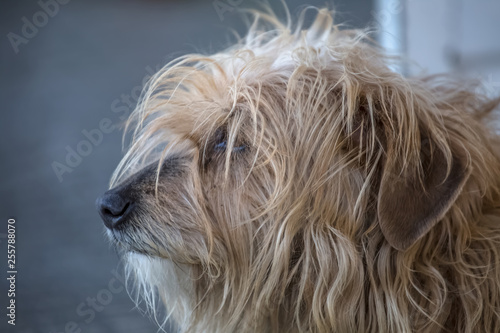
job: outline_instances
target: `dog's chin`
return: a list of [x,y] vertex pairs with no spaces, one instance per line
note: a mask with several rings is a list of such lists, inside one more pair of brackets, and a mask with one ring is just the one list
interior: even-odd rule
[[[169,256],[165,253],[161,253],[164,251],[159,251],[153,244],[149,244],[141,241],[137,241],[137,239],[131,235],[124,231],[118,230],[111,230],[107,229],[106,233],[111,242],[117,251],[124,254],[129,253],[133,253],[142,255],[148,257],[156,258],[169,259]],[[137,237],[139,239],[141,238]]]

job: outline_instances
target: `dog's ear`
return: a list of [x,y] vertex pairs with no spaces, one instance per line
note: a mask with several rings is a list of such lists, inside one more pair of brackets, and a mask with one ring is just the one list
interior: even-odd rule
[[450,152],[446,153],[429,138],[422,138],[420,146],[419,167],[412,167],[404,164],[389,142],[387,149],[387,154],[383,168],[378,198],[378,218],[382,233],[391,246],[399,250],[406,250],[429,231],[434,225],[444,217],[457,198],[469,176],[466,157]]

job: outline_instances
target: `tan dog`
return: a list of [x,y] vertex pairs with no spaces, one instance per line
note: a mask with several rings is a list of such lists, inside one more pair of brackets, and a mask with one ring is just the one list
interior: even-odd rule
[[209,56],[189,54],[168,65],[154,77],[128,124],[135,127],[132,145],[113,176],[112,189],[97,201],[111,239],[123,250],[136,293],[159,319],[161,302],[181,332],[500,332],[500,163],[498,137],[489,126],[497,103],[445,77],[410,79],[391,71],[383,54],[359,31],[337,29],[329,11],[320,9],[312,26],[305,30],[300,22],[294,32],[270,14],[259,13],[246,38],[226,51]]

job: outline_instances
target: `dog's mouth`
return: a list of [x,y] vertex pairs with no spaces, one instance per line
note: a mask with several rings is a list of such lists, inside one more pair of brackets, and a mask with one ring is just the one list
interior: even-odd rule
[[131,252],[140,254],[145,255],[151,257],[157,257],[161,258],[168,259],[168,256],[165,250],[159,247],[157,242],[152,241],[144,241],[144,239],[148,239],[152,237],[144,237],[132,231],[112,229],[112,230],[107,229],[106,233],[111,242],[116,249],[121,252]]

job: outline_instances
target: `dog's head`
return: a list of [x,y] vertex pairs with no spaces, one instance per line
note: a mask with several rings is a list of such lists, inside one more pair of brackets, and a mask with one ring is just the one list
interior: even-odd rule
[[[407,250],[420,241],[446,214],[459,195],[471,172],[470,152],[458,141],[472,130],[455,118],[458,112],[462,120],[473,118],[455,105],[474,101],[471,94],[427,81],[407,79],[389,69],[387,61],[362,32],[337,29],[328,10],[321,10],[309,30],[292,32],[272,18],[267,18],[275,29],[260,31],[256,22],[247,37],[233,48],[211,56],[189,55],[170,64],[153,78],[129,124],[136,126],[131,147],[115,173],[111,189],[98,200],[98,206],[112,240],[127,252],[137,253],[194,269],[192,279],[204,282],[197,303],[217,289],[220,304],[233,304],[233,311],[242,313],[253,302],[272,309],[271,303],[286,303],[287,295],[309,295],[305,302],[318,302],[314,295],[323,287],[318,282],[344,281],[337,288],[348,288],[352,281],[363,280],[363,255],[356,255],[369,248],[386,248],[394,253]],[[363,290],[350,290],[350,297],[357,298]]]

